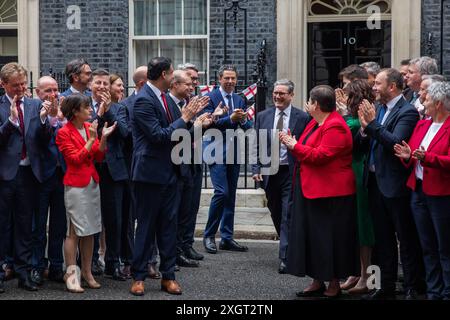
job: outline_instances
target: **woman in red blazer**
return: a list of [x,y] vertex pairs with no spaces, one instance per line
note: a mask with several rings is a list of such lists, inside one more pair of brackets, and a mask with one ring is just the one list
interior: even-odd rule
[[[358,254],[356,203],[355,195],[356,191],[355,178],[352,168],[352,150],[353,146],[352,135],[346,122],[336,111],[335,91],[330,86],[317,86],[310,92],[310,100],[306,106],[306,110],[313,118],[304,131],[298,142],[293,137],[280,132],[280,139],[287,147],[298,161],[294,175],[294,192],[288,243],[287,270],[290,274],[303,277],[307,275],[315,280],[311,285],[296,295],[301,297],[325,295],[331,299],[340,295],[340,285],[339,281],[358,272]],[[324,281],[330,281],[326,290]]]
[[[94,165],[94,161],[103,161],[108,137],[114,130],[116,125],[109,127],[105,123],[100,142],[97,137],[97,120],[91,124],[87,122],[91,117],[91,111],[90,98],[80,94],[68,96],[62,103],[61,110],[68,121],[66,125],[57,132],[56,143],[64,158],[67,168],[63,181],[65,188],[65,203],[68,226],[66,239],[64,245],[64,253],[66,265],[66,273],[64,277],[67,289],[72,292],[79,293],[84,291],[80,284],[82,276],[90,288],[101,288],[95,280],[91,272],[91,264],[93,252],[93,235],[101,231],[101,220],[99,182],[99,177]],[[76,256],[79,243],[82,266],[81,273],[76,263]]]
[[397,144],[394,148],[397,156],[402,159],[405,165],[412,168],[411,174],[406,185],[412,190],[411,205],[423,251],[426,272],[427,290],[428,299],[450,299],[450,82],[436,82],[429,87],[426,99],[424,103],[426,115],[429,119],[419,121],[408,144],[404,141],[401,145]]

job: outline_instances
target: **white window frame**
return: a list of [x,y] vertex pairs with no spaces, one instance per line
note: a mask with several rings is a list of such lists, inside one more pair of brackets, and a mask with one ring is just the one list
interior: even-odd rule
[[[136,42],[144,40],[157,40],[161,41],[168,40],[206,40],[207,44],[206,55],[207,59],[206,64],[206,70],[198,70],[200,75],[205,75],[205,71],[206,71],[208,75],[209,71],[210,59],[209,55],[210,49],[210,0],[207,0],[207,35],[184,35],[184,1],[190,1],[188,0],[183,0],[182,5],[182,35],[168,35],[146,36],[136,36],[134,30],[134,0],[129,0],[129,43],[128,68],[129,72],[128,81],[130,87],[133,83],[133,79],[132,81],[134,70],[138,67],[136,64]],[[185,60],[186,56],[186,46],[183,44],[183,62],[190,62]],[[157,34],[159,34],[159,15],[158,13],[156,22]],[[158,46],[158,54],[160,55],[161,46]],[[157,2],[157,12],[159,13],[159,2]],[[207,83],[208,79],[206,79]]]

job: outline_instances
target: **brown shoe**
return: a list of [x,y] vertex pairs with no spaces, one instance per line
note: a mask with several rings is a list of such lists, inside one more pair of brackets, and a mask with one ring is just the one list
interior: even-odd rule
[[161,290],[166,292],[170,294],[177,295],[181,295],[182,293],[182,291],[180,285],[174,280],[162,280],[161,283]]
[[145,291],[144,288],[144,281],[134,281],[134,279],[131,287],[130,292],[130,293],[136,296],[143,296]]
[[161,279],[161,273],[156,269],[156,265],[154,264],[148,264],[148,274],[149,278],[154,279]]

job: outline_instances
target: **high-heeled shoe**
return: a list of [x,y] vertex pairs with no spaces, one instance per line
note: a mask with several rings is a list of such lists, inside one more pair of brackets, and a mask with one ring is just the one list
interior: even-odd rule
[[82,275],[82,280],[87,284],[90,289],[100,289],[101,287],[101,285],[93,278],[89,282],[86,277]]
[[76,293],[83,293],[84,291],[80,284],[80,272],[81,274],[79,267],[76,265],[71,265],[67,267],[66,273],[63,278],[66,284],[66,287],[69,292]]

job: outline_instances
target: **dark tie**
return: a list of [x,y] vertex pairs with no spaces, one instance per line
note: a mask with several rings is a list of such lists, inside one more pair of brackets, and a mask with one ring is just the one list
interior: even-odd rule
[[164,93],[161,93],[161,96],[166,114],[167,119],[171,124],[173,121],[173,119],[168,106],[166,97]]
[[232,97],[229,93],[227,96],[226,94],[227,101],[228,113],[229,115],[232,114],[233,110],[232,109],[232,103],[231,101]]
[[181,110],[183,108],[185,104],[184,101],[180,101],[178,104],[178,105],[180,108]]
[[[375,165],[375,160],[374,153],[377,142],[376,140],[372,140],[371,144],[370,157],[369,162],[369,166]],[[380,108],[380,110],[376,119],[379,124],[381,125],[382,122],[387,110],[387,106],[385,105],[381,105]]]
[[16,105],[18,112],[19,124],[21,132],[23,139],[22,149],[21,156],[21,160],[24,160],[27,156],[25,140],[25,132],[24,119],[24,115],[20,106],[21,106],[21,101],[19,100],[20,101],[16,101]]
[[284,122],[284,118],[285,114],[282,110],[279,114],[279,118],[278,120],[276,129],[279,131],[282,131],[284,126],[283,127]]

